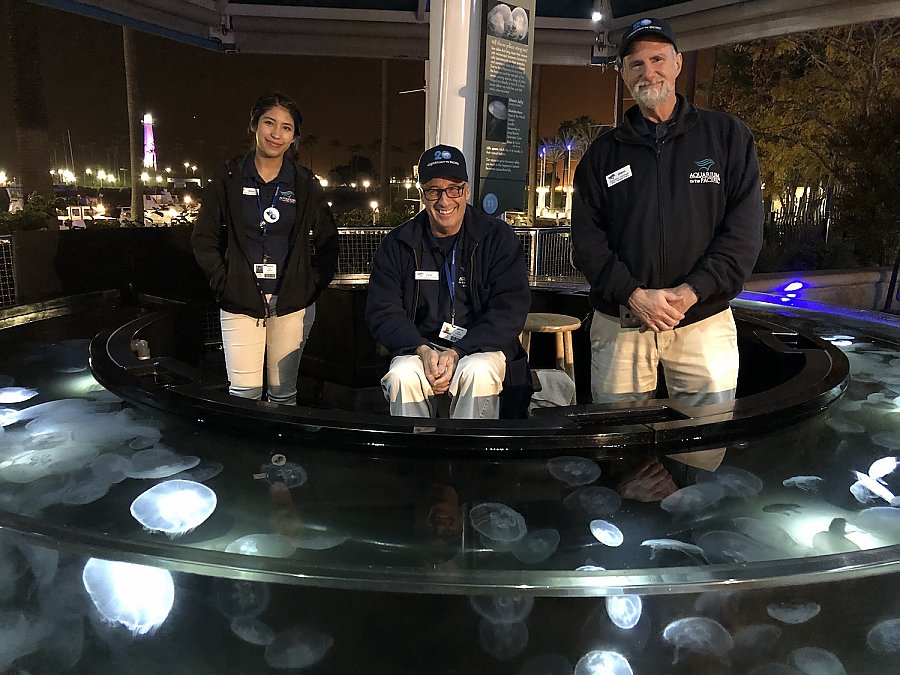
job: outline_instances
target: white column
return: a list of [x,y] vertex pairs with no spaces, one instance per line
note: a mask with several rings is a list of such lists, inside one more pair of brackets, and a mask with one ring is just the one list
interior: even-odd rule
[[483,0],[432,0],[430,7],[430,36],[427,87],[427,145],[447,144],[461,149],[467,161],[470,178],[474,178],[476,162],[476,141],[477,121],[480,109],[478,97],[480,43],[482,39],[481,28],[481,10]]

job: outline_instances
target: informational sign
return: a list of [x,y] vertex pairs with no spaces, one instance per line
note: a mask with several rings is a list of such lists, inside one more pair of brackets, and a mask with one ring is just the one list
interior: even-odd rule
[[481,91],[482,96],[476,205],[490,215],[498,215],[509,210],[524,210],[529,148],[529,120],[535,13],[535,0],[487,0],[485,4],[484,52]]

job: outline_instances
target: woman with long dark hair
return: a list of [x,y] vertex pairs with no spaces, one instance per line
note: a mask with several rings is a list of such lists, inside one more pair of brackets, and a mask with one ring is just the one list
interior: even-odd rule
[[260,400],[263,392],[263,367],[265,363],[267,397],[272,403],[295,404],[299,361],[315,317],[315,301],[334,276],[338,254],[338,234],[317,178],[295,160],[302,118],[295,101],[277,92],[261,96],[251,110],[249,130],[254,142],[252,152],[227,161],[206,188],[200,212],[191,239],[195,257],[206,275],[220,307],[223,343],[231,395]]

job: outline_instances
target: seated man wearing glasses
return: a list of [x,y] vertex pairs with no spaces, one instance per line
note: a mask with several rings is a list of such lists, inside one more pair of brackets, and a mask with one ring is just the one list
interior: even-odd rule
[[437,417],[437,397],[449,394],[449,415],[456,418],[485,419],[524,417],[532,390],[526,355],[518,339],[530,307],[530,293],[523,249],[512,229],[505,222],[486,215],[466,203],[470,195],[465,158],[459,149],[441,144],[422,153],[417,170],[425,209],[387,234],[374,256],[367,298],[366,319],[373,336],[393,356],[389,370],[381,382],[392,416]]

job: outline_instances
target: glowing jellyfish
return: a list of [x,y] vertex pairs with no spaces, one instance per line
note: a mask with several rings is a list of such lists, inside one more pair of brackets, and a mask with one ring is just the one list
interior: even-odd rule
[[892,505],[896,496],[879,481],[873,479],[869,476],[858,471],[852,471],[857,480],[853,485],[859,484],[865,487],[868,491]]
[[597,540],[605,545],[612,547],[618,547],[624,542],[624,536],[621,530],[615,525],[607,521],[600,519],[595,519],[590,522],[590,529],[592,534]]
[[900,433],[896,432],[881,432],[872,435],[871,439],[873,443],[882,447],[892,450],[900,450]]
[[771,548],[742,534],[728,531],[710,531],[697,538],[697,542],[704,552],[704,557],[712,564],[726,563],[740,563],[771,560],[778,558],[778,553]]
[[11,408],[0,408],[0,429],[13,424],[19,421],[19,411]]
[[136,451],[131,458],[132,468],[128,477],[142,479],[156,479],[169,477],[197,466],[200,462],[200,458],[193,456],[180,456],[169,448],[156,446],[148,449]]
[[233,619],[230,626],[233,633],[243,641],[254,645],[265,646],[271,644],[275,638],[275,633],[269,626],[255,617],[249,616],[238,616]]
[[276,534],[252,534],[244,536],[233,541],[226,546],[225,551],[229,553],[275,558],[285,558],[291,556],[296,550],[297,546],[291,539],[285,536]]
[[878,480],[892,473],[897,468],[898,464],[897,457],[890,456],[878,459],[870,465],[868,472],[868,476],[874,480]]
[[474,611],[482,618],[492,623],[505,624],[517,623],[525,620],[531,613],[534,603],[534,597],[523,595],[492,595],[490,596],[470,596],[470,603]]
[[272,642],[265,647],[265,660],[268,665],[277,669],[297,669],[308,668],[321,660],[330,649],[333,644],[333,636],[317,630],[295,628],[277,634]]
[[826,420],[827,425],[836,431],[847,434],[860,434],[865,432],[865,427],[857,423],[837,417],[832,417]]
[[519,513],[506,505],[499,503],[486,502],[477,505],[471,509],[469,514],[470,520],[475,530],[484,536],[494,541],[501,542],[512,542],[517,541],[524,537],[527,532],[527,528],[524,517]]
[[130,509],[132,515],[146,530],[163,532],[172,537],[183,534],[195,528],[205,521],[215,511],[217,500],[215,493],[205,485],[191,481],[171,480],[159,484],[145,491],[134,500]]
[[529,638],[527,626],[522,622],[500,624],[483,619],[479,622],[478,631],[479,643],[484,651],[498,660],[505,661],[509,660],[520,654],[527,646]]
[[303,467],[294,463],[288,462],[280,465],[272,464],[268,464],[261,467],[259,472],[270,485],[280,483],[289,489],[297,488],[305,484],[308,479],[308,474]]
[[584,655],[576,664],[574,675],[633,675],[633,671],[627,659],[621,654],[617,652],[604,650],[594,650]]
[[223,464],[215,461],[203,460],[195,467],[191,469],[175,475],[172,479],[179,479],[192,480],[198,482],[205,482],[221,473],[225,469]]
[[667,625],[662,634],[664,640],[675,647],[675,657],[672,664],[679,662],[681,650],[712,655],[724,662],[733,646],[733,640],[729,632],[720,623],[705,617],[687,617],[675,621]]
[[488,112],[494,117],[500,120],[506,120],[508,116],[508,112],[506,104],[499,100],[495,99],[488,104]]
[[616,596],[608,596],[606,600],[606,609],[609,617],[613,624],[622,629],[629,630],[635,627],[640,620],[642,613],[642,602],[640,596],[631,594]]
[[792,651],[788,658],[789,663],[806,675],[846,675],[846,671],[840,660],[832,653],[826,650],[818,648],[805,647]]
[[651,551],[650,560],[655,559],[660,550],[669,550],[679,552],[699,560],[703,561],[703,550],[697,545],[687,543],[679,540],[662,538],[663,539],[649,539],[641,542],[641,546],[649,547]]
[[256,617],[263,613],[268,607],[271,596],[271,591],[266,583],[241,580],[237,581],[222,579],[217,579],[214,583],[214,604],[222,614],[230,619],[238,617]]
[[586,458],[570,456],[561,456],[550,459],[547,464],[548,470],[553,477],[571,486],[578,486],[587,485],[597,480],[601,474],[601,470],[598,464],[594,461]]
[[511,13],[511,25],[509,29],[510,37],[515,40],[520,41],[524,39],[528,33],[528,16],[526,10],[521,7],[515,7]]
[[101,499],[108,493],[111,484],[107,481],[96,478],[78,481],[66,486],[62,491],[59,497],[59,501],[64,504],[73,505],[84,505],[92,503]]
[[614,513],[621,507],[621,500],[618,494],[612,489],[598,486],[587,486],[573,492],[564,499],[563,505],[569,508],[579,508],[592,517],[597,517]]
[[174,602],[174,583],[170,571],[136,564],[92,558],[86,562],[82,575],[83,585],[101,616],[107,623],[123,625],[135,635],[142,635],[155,630],[166,620]]
[[709,509],[725,496],[725,489],[717,482],[707,482],[688,486],[680,489],[663,499],[659,504],[662,509],[669,512],[685,512]]
[[589,563],[576,568],[575,571],[584,572],[589,572],[606,571],[606,568]]
[[854,523],[858,528],[890,539],[894,542],[900,541],[900,509],[892,507],[871,507],[863,510],[856,515]]
[[528,532],[525,536],[514,544],[512,551],[517,560],[526,564],[535,564],[546,560],[556,552],[560,541],[560,536],[558,531],[554,529],[542,529]]
[[20,403],[31,399],[38,395],[37,390],[21,387],[4,387],[0,389],[0,403],[5,404],[11,404]]
[[821,608],[816,602],[792,601],[786,601],[768,604],[766,608],[767,614],[774,619],[782,623],[794,625],[805,623],[812,619],[820,613]]
[[821,477],[810,475],[799,475],[788,478],[783,481],[783,486],[790,488],[796,488],[809,493],[813,493],[817,492],[820,486],[825,481]]
[[501,2],[490,10],[487,17],[488,29],[491,34],[498,37],[505,37],[509,28],[513,25],[511,8]]
[[869,631],[867,635],[867,644],[870,649],[876,653],[881,654],[891,654],[900,652],[900,619],[896,618],[882,621],[874,625]]
[[849,491],[860,504],[865,504],[879,501],[879,496],[866,487],[862,482],[856,481],[850,486]]
[[763,481],[753,473],[737,467],[722,465],[713,472],[704,471],[698,472],[697,483],[707,483],[714,481],[721,485],[726,496],[748,499],[758,494],[763,489]]
[[160,430],[155,430],[155,433],[145,434],[136,437],[129,442],[129,447],[134,450],[144,450],[152,447],[161,440],[162,434]]

